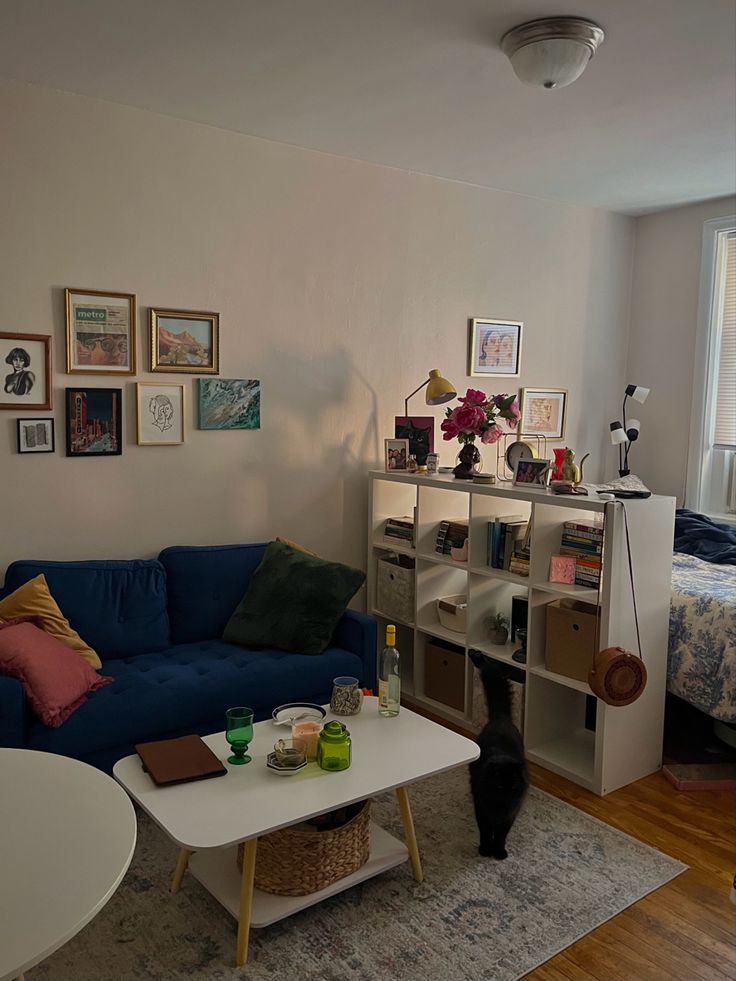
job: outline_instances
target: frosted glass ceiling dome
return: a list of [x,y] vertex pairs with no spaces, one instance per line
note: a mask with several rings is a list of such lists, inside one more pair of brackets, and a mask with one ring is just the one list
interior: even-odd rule
[[580,76],[604,38],[604,30],[593,22],[583,18],[569,17],[554,17],[535,20],[518,26],[507,32],[501,40],[501,48],[508,57],[518,78],[526,84],[552,89],[567,86]]

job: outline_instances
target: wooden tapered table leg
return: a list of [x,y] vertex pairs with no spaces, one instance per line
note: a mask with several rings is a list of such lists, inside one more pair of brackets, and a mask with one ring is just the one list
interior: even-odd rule
[[253,889],[257,847],[258,838],[254,838],[245,842],[241,883],[240,910],[237,939],[237,966],[240,967],[244,965],[247,959],[252,907]]
[[407,787],[397,787],[396,794],[400,809],[405,835],[405,841],[409,852],[414,878],[417,882],[423,882],[423,874],[410,805]]
[[192,852],[185,848],[181,848],[179,854],[170,890],[172,895],[177,893],[181,885],[184,874],[187,869],[190,857]]

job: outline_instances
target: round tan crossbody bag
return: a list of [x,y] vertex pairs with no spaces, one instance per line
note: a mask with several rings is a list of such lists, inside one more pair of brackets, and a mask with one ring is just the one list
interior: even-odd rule
[[[611,506],[621,505],[623,513],[625,534],[634,618],[639,653],[638,657],[630,651],[618,646],[599,650],[600,630],[601,577],[598,587],[595,638],[592,666],[588,676],[588,683],[594,694],[608,705],[617,706],[626,706],[637,700],[644,690],[647,679],[647,673],[642,654],[628,523],[625,505],[622,501],[616,501]],[[607,504],[604,514],[604,532],[603,539],[605,548],[605,535]]]

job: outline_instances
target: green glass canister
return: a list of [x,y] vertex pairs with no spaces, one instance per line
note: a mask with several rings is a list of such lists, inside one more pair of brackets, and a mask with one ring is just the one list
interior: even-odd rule
[[330,771],[338,771],[347,769],[351,762],[351,743],[350,734],[345,725],[337,721],[331,721],[324,726],[319,738],[317,757],[317,762],[322,769]]

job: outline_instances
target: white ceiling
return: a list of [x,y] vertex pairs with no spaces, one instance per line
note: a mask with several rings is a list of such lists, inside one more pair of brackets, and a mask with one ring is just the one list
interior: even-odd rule
[[[736,6],[732,0],[229,0],[0,0],[0,76],[86,95],[294,145],[503,190],[587,204],[635,214],[733,193],[736,188]],[[517,80],[497,41],[507,29],[528,19],[556,14],[581,15],[599,22],[607,38],[581,79],[568,88],[550,92],[526,87]]]

